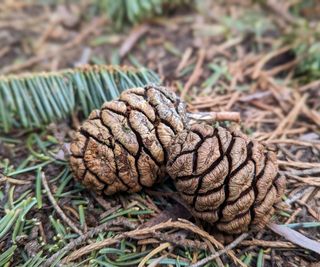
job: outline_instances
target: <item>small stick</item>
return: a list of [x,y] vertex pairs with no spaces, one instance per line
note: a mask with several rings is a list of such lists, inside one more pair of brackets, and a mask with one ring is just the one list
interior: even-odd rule
[[83,235],[83,232],[79,229],[77,227],[65,214],[61,208],[60,208],[52,194],[50,189],[45,175],[43,171],[41,174],[41,176],[43,185],[47,193],[49,199],[54,208],[57,212],[63,221],[64,221],[69,225],[72,230],[80,235],[80,236]]
[[238,245],[243,246],[250,246],[270,248],[289,248],[287,249],[294,248],[298,247],[290,242],[280,241],[270,241],[254,239],[252,240],[245,240]]
[[[59,53],[63,53],[66,50],[73,48],[82,43],[85,39],[104,25],[106,24],[107,20],[104,18],[99,18],[97,19],[92,21],[91,25],[90,23],[86,28],[84,28],[82,32],[69,42],[61,46],[58,51]],[[27,68],[32,66],[44,60],[47,60],[52,58],[57,55],[57,52],[50,52],[51,53],[46,53],[42,55],[37,55],[28,59],[24,62],[17,64],[10,65],[1,69],[0,72],[2,74],[6,74],[19,71],[19,70]]]
[[43,265],[44,267],[51,266],[52,263],[57,259],[80,245],[85,242],[89,239],[98,234],[106,230],[113,225],[119,224],[123,221],[123,217],[119,217],[114,220],[110,221],[109,221],[92,229],[85,234],[75,239],[68,244],[60,250],[51,256]]
[[186,66],[188,61],[189,61],[190,57],[191,56],[193,51],[191,47],[188,47],[185,51],[179,64],[175,72],[176,75],[178,75],[181,70]]
[[289,51],[292,48],[289,46],[285,46],[268,54],[263,57],[262,58],[256,65],[253,72],[252,77],[253,79],[257,79],[259,76],[263,68],[267,62],[271,59]]
[[147,25],[142,25],[133,29],[132,31],[126,39],[122,44],[119,50],[119,54],[121,58],[122,58],[127,55],[137,42],[149,31],[150,27]]
[[240,113],[238,112],[199,112],[195,113],[188,113],[188,117],[193,120],[198,121],[214,122],[223,121],[231,121],[239,123],[241,120]]
[[183,235],[179,234],[171,234],[159,232],[155,232],[151,235],[155,238],[160,240],[161,241],[169,242],[177,246],[190,248],[189,249],[197,251],[202,250],[210,251],[209,248],[208,244],[202,241],[188,239],[181,236]]
[[291,110],[289,114],[279,123],[278,127],[274,130],[272,134],[268,139],[269,140],[270,140],[274,139],[280,135],[282,135],[284,130],[288,129],[292,128],[291,127],[298,117],[305,102],[307,98],[307,94],[306,94],[301,97],[299,96],[296,97],[298,98],[294,106]]
[[306,162],[290,161],[286,161],[278,160],[278,165],[284,167],[291,167],[304,169],[313,168],[311,169],[320,168],[320,163],[316,162]]
[[304,175],[313,175],[320,174],[320,168],[313,168],[313,169],[297,170],[283,171],[282,174],[287,175],[297,175],[295,176]]
[[181,93],[181,98],[184,100],[191,86],[197,82],[201,75],[203,70],[202,66],[205,59],[206,53],[207,52],[203,49],[201,49],[199,50],[198,59],[196,65],[189,79],[185,85]]
[[[155,240],[158,244],[160,241],[169,242],[177,246],[186,247],[190,249],[195,251],[204,250],[210,252],[208,245],[202,241],[194,240],[183,238],[181,234],[172,234],[157,232],[153,232],[152,236],[157,239],[150,239],[150,244],[155,244]],[[239,246],[248,247],[252,246],[268,248],[294,248],[298,247],[290,242],[282,241],[271,241],[255,239],[250,240],[245,240],[240,243]],[[149,244],[148,242],[144,243],[142,242],[139,244]]]
[[[140,229],[136,229],[131,231],[121,233],[111,238],[108,238],[101,241],[98,241],[89,245],[81,247],[81,248],[73,252],[69,255],[62,259],[62,263],[68,263],[93,251],[98,250],[109,245],[114,244],[120,241],[125,238],[134,238],[138,236],[143,236],[147,234],[151,234],[157,231],[169,228],[176,228],[181,229],[188,230],[200,236],[205,240],[207,240],[212,244],[213,244],[217,247],[222,249],[223,245],[219,242],[212,236],[203,230],[189,222],[182,221],[177,221],[173,222],[169,220],[169,221],[155,225],[154,226]],[[245,266],[234,254],[232,251],[225,251],[232,259],[238,266]]]
[[246,238],[249,236],[249,233],[244,233],[241,235],[223,249],[213,254],[190,266],[191,267],[199,267],[204,265],[218,257],[227,252],[235,247],[240,243]]

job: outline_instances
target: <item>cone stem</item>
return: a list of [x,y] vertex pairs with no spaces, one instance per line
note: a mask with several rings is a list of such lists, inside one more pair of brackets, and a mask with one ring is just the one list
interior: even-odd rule
[[225,121],[231,121],[239,123],[241,119],[240,117],[240,113],[238,112],[197,112],[195,113],[188,113],[188,115],[191,120],[202,121],[210,122]]

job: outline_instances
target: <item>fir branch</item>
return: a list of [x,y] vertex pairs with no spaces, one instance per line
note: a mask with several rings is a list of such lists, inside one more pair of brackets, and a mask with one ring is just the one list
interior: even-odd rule
[[49,123],[61,120],[67,118],[73,111],[80,111],[85,117],[94,109],[100,107],[102,103],[116,98],[122,91],[131,87],[135,87],[142,86],[149,83],[159,83],[159,78],[152,71],[144,68],[140,68],[113,66],[85,66],[79,68],[59,71],[59,72],[38,73],[28,74],[4,76],[0,77],[0,131],[8,132],[14,128],[25,128],[27,129],[40,128]]
[[157,15],[162,15],[166,12],[174,9],[180,6],[189,6],[194,0],[116,0],[118,1],[110,0],[103,0],[101,1],[96,1],[99,11],[105,12],[109,18],[115,25],[116,29],[120,29],[127,23],[132,24],[136,24],[151,18]]

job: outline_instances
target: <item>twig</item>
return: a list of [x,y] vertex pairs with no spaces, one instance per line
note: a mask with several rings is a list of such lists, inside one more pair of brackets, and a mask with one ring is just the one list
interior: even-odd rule
[[33,181],[27,180],[27,181],[16,179],[9,177],[6,176],[0,173],[0,185],[7,182],[12,184],[21,185],[25,185],[33,183],[31,182]]
[[177,69],[176,69],[175,73],[177,76],[180,72],[186,65],[190,58],[190,55],[191,57],[193,51],[191,47],[188,47],[185,51],[179,64],[178,65]]
[[320,115],[318,111],[313,109],[308,108],[306,104],[304,104],[302,108],[302,111],[305,116],[312,121],[319,127],[320,127]]
[[179,234],[175,234],[161,233],[156,232],[152,234],[154,238],[158,239],[161,241],[169,242],[177,246],[189,248],[189,249],[198,251],[199,250],[203,250],[210,251],[209,248],[209,247],[205,242],[197,240],[193,240],[184,238]]
[[189,113],[188,115],[190,119],[198,121],[214,122],[221,121],[231,121],[239,123],[241,119],[240,114],[239,112],[198,112],[194,113]]
[[278,126],[271,136],[270,136],[268,140],[274,139],[276,137],[281,134],[283,130],[287,127],[288,129],[292,125],[298,116],[306,100],[307,96],[307,94],[304,94],[296,104],[289,114],[287,116]]
[[[241,92],[239,91],[235,91],[237,92],[233,93],[228,103],[224,108],[224,110],[228,111],[229,110],[231,109],[234,104],[238,101],[241,94]],[[239,118],[240,120],[240,116],[239,114]],[[232,88],[235,88],[235,84],[234,87]]]
[[285,166],[299,168],[303,169],[314,168],[320,168],[320,163],[316,162],[304,162],[290,161],[286,161],[278,160],[278,165],[281,166]]
[[6,46],[0,49],[0,58],[4,57],[8,52],[10,52],[11,47],[10,46]]
[[43,267],[49,266],[57,259],[68,252],[77,247],[83,243],[87,240],[100,233],[103,231],[107,230],[110,226],[119,224],[123,223],[124,218],[123,217],[119,217],[112,221],[109,221],[89,231],[85,234],[72,241],[64,247],[54,254],[44,263]]
[[262,58],[256,65],[253,72],[252,77],[253,79],[257,79],[262,71],[263,68],[267,62],[271,60],[271,59],[287,52],[291,49],[293,49],[289,46],[286,46],[274,51],[273,51],[269,53],[263,57]]
[[97,29],[105,24],[106,24],[107,20],[105,18],[101,17],[102,18],[99,18],[92,20],[92,22],[78,34],[74,39],[62,46],[62,49],[69,49],[74,47],[80,44],[91,34],[97,31]]
[[223,254],[228,252],[230,250],[237,246],[242,241],[249,236],[249,233],[244,233],[241,235],[223,249],[213,254],[190,266],[191,267],[199,267],[204,265],[218,257]]
[[[276,139],[272,140],[269,140],[264,143],[272,144],[270,143],[277,144],[286,144],[302,146],[313,147],[317,147],[317,145],[320,149],[320,143],[317,142],[320,142],[316,140],[314,141],[303,141],[291,139]],[[284,133],[286,133],[289,131],[285,132],[284,130]]]
[[106,211],[110,210],[111,207],[112,209],[112,204],[104,199],[104,198],[100,196],[93,192],[90,192],[91,195],[104,210]]
[[293,175],[289,175],[287,176],[293,179],[302,183],[308,184],[309,185],[317,187],[320,187],[320,183],[318,178],[314,177],[315,178],[311,177],[301,177]]
[[306,91],[318,88],[320,85],[320,80],[315,80],[317,81],[313,81],[297,89],[301,92],[306,92]]
[[301,198],[307,196],[308,198],[313,191],[315,189],[312,187],[304,187],[304,189],[303,187],[301,191],[301,189],[293,195],[286,199],[285,202],[288,205],[290,205],[295,202]]
[[264,92],[259,91],[252,94],[248,94],[243,96],[239,99],[239,101],[244,102],[248,102],[256,100],[258,100],[271,96],[271,92],[269,91],[262,91]]
[[[188,233],[180,231],[183,233],[178,233],[172,234],[157,232],[152,233],[152,236],[162,241],[170,242],[171,243],[177,246],[184,248],[189,248],[194,251],[205,250],[215,254],[216,250],[211,243],[207,240],[203,241],[187,239],[185,238],[187,234]],[[224,265],[220,257],[216,257],[216,262],[219,267],[223,267]]]
[[286,70],[291,69],[297,65],[298,64],[298,60],[296,59],[294,60],[293,60],[285,64],[272,68],[271,70],[265,71],[265,74],[270,76],[274,76]]
[[312,168],[314,169],[301,170],[297,170],[283,171],[282,174],[287,175],[295,175],[299,176],[308,175],[320,174],[320,168]]
[[205,57],[206,53],[204,49],[200,49],[197,62],[192,74],[191,75],[189,79],[185,85],[181,94],[181,98],[184,100],[188,92],[192,85],[198,81],[202,72],[202,67]]
[[57,16],[51,16],[49,20],[48,25],[47,25],[45,30],[43,31],[41,35],[35,43],[34,47],[37,52],[40,51],[41,51],[41,49],[46,40],[50,37],[51,34],[54,30],[56,26],[60,23],[61,23],[61,18],[63,17]]
[[65,223],[69,225],[72,230],[80,235],[83,235],[83,232],[79,229],[77,227],[65,214],[61,208],[60,208],[52,194],[50,189],[45,175],[43,171],[41,174],[41,176],[43,185],[47,193],[49,199],[54,208],[57,212],[61,218]]
[[60,53],[63,53],[64,51],[72,48],[83,42],[91,33],[97,30],[97,28],[98,28],[106,23],[106,19],[104,18],[98,18],[100,19],[93,20],[91,24],[90,24],[78,35],[72,40],[69,42],[61,46],[58,51],[47,53],[42,54],[44,55],[39,55],[31,58],[22,63],[8,66],[8,67],[3,68],[0,72],[1,74],[5,74],[14,72],[30,67],[35,64],[42,61],[42,60],[49,59],[55,56]]
[[124,238],[125,238],[125,235],[123,234],[119,234],[119,235],[109,238],[102,240],[103,241],[93,243],[79,249],[73,252],[62,260],[62,263],[68,263],[73,261],[78,258],[91,252],[117,243]]
[[139,267],[143,267],[147,262],[149,260],[154,256],[163,250],[164,250],[171,247],[171,244],[169,242],[165,242],[167,243],[164,243],[157,247],[146,255],[141,261],[138,266]]
[[256,246],[270,248],[295,248],[296,246],[290,242],[276,241],[270,241],[254,239],[252,240],[245,240],[238,245],[243,246]]
[[[191,231],[196,234],[209,241],[217,247],[221,249],[224,246],[219,242],[212,236],[198,227],[189,222],[183,221],[177,221],[173,222],[168,220],[167,222],[158,224],[154,226],[141,229],[138,229],[127,232],[122,233],[115,236],[83,247],[76,251],[75,251],[65,258],[64,258],[62,262],[67,263],[72,261],[82,256],[109,245],[116,243],[125,238],[133,238],[138,236],[150,234],[163,229],[170,228],[174,228],[183,229]],[[241,266],[245,266],[234,254],[232,251],[225,251],[233,260],[236,264]]]
[[[204,250],[213,253],[217,252],[216,251],[212,245],[211,243],[197,240],[193,240],[185,238],[187,234],[186,232],[182,232],[183,230],[177,233],[173,234],[164,233],[160,232],[156,232],[152,233],[152,238],[147,238],[145,235],[143,240],[138,241],[138,244],[141,245],[153,244],[157,244],[161,241],[168,242],[173,244],[176,246],[183,248],[189,248],[190,250],[198,252],[200,250]],[[220,258],[218,256],[216,259],[216,263],[217,263],[219,267],[223,267],[224,265]]]
[[293,25],[297,25],[298,23],[297,19],[289,13],[288,9],[288,5],[284,4],[286,2],[283,2],[275,0],[269,0],[265,2],[266,7],[273,11],[277,16],[277,17],[281,18],[288,23],[292,24]]
[[119,54],[121,58],[122,58],[130,52],[130,51],[139,40],[144,35],[149,31],[150,27],[147,25],[141,25],[136,28],[133,29],[130,34],[122,44],[119,50]]

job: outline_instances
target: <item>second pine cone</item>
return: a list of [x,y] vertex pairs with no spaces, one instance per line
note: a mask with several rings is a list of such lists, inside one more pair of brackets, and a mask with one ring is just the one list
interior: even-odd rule
[[184,201],[190,206],[192,211],[195,216],[217,227],[219,231],[236,234],[244,232],[250,229],[257,230],[263,228],[274,212],[273,206],[280,198],[284,190],[284,178],[278,172],[276,154],[258,142],[250,139],[240,132],[232,132],[220,127],[215,128],[205,124],[195,124],[189,129],[178,134],[170,148],[170,154],[167,169],[170,176],[174,179],[176,187]]
[[138,192],[144,187],[150,187],[163,176],[167,157],[167,149],[174,136],[179,132],[185,129],[186,121],[186,115],[185,106],[175,94],[163,87],[147,86],[143,88],[135,88],[124,91],[118,100],[107,102],[98,110],[94,110],[76,133],[71,145],[70,165],[75,178],[79,180],[90,189],[110,195],[121,191]]

